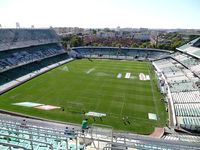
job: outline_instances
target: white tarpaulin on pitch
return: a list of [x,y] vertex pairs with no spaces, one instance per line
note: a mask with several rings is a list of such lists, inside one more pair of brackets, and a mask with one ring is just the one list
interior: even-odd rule
[[122,74],[120,73],[118,73],[117,78],[122,78]]
[[126,73],[125,78],[128,79],[130,78],[131,74],[132,73]]
[[107,115],[104,113],[93,112],[89,112],[84,114],[87,116],[98,117],[103,117]]
[[151,120],[157,120],[157,115],[153,113],[148,113],[148,118]]

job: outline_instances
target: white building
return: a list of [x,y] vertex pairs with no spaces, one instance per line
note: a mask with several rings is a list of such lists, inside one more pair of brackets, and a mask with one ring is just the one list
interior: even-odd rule
[[100,31],[96,33],[96,36],[99,38],[111,38],[115,37],[115,33],[113,32],[108,32]]
[[142,41],[150,40],[151,35],[150,34],[149,32],[143,32],[141,33],[134,33],[134,34],[133,38],[139,40],[144,40]]

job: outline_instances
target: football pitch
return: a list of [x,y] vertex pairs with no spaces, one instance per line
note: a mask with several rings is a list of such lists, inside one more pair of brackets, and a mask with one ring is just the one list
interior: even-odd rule
[[[97,112],[107,114],[102,119],[98,118],[89,118],[89,124],[103,124],[111,126],[116,130],[121,130],[135,132],[133,133],[148,134],[154,130],[154,127],[162,127],[166,125],[167,115],[164,104],[161,100],[161,96],[158,90],[155,75],[150,62],[110,60],[97,60],[97,59],[90,61],[86,59],[72,61],[59,67],[29,81],[0,96],[0,109],[16,112],[48,119],[81,124],[82,120],[85,116],[82,114],[85,112]],[[15,103],[19,103],[22,102],[30,102],[61,107],[58,109],[46,110],[23,106],[13,105]],[[141,72],[145,75],[149,75],[150,80],[140,80],[139,75]],[[148,113],[153,113],[157,115],[157,120],[150,120],[148,117]]]

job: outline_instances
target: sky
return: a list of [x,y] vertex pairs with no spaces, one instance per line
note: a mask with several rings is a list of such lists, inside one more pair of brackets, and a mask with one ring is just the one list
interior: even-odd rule
[[31,24],[38,28],[45,27],[71,27],[94,28],[115,28],[119,26],[122,28],[165,28],[172,29],[177,28],[196,29],[200,29],[200,0],[0,0],[0,22],[1,26],[7,28],[16,26],[16,22],[19,22],[21,27],[31,27]]

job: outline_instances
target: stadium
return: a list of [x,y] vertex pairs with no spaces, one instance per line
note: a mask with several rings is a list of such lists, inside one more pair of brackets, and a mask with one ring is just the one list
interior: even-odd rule
[[[166,50],[141,48],[109,47],[76,47],[64,49],[60,42],[59,38],[53,29],[0,29],[0,130],[0,149],[4,150],[11,149],[27,149],[42,150],[53,149],[62,150],[66,149],[75,150],[97,150],[101,149],[108,150],[122,150],[127,149],[131,150],[140,149],[200,149],[200,139],[199,135],[200,129],[200,94],[199,90],[200,84],[200,37],[180,47],[174,52]],[[84,123],[88,124],[85,128]]]

